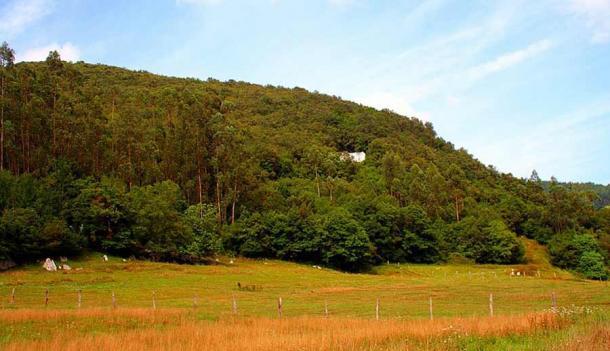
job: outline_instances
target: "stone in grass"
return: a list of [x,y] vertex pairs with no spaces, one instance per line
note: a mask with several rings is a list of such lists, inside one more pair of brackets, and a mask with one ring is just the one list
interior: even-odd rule
[[2,271],[7,270],[16,266],[16,263],[12,260],[10,258],[8,259],[0,260],[0,271]]
[[43,268],[48,271],[57,271],[57,267],[55,263],[52,259],[48,258],[47,257],[43,265]]
[[61,266],[63,270],[71,270],[72,268],[67,264],[62,264]]

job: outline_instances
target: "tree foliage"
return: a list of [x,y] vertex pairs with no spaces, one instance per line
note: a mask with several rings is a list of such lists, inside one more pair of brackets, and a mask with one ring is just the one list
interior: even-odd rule
[[[85,248],[158,260],[195,262],[221,252],[256,257],[271,257],[322,264],[355,271],[383,261],[439,262],[456,253],[483,263],[512,263],[522,260],[523,249],[516,235],[523,235],[551,245],[555,264],[577,270],[585,251],[563,242],[565,233],[591,233],[587,240],[597,243],[596,251],[605,258],[610,230],[610,211],[596,208],[591,194],[556,182],[546,186],[535,173],[530,179],[519,179],[482,164],[465,151],[438,137],[430,123],[297,88],[262,86],[243,82],[170,78],[101,65],[64,63],[57,52],[51,52],[44,62],[14,64],[14,52],[5,44],[0,49],[1,99],[0,168],[0,255],[22,262],[52,255],[76,253]],[[365,162],[352,162],[347,152],[366,152]],[[582,266],[593,267],[593,256],[587,255]]]

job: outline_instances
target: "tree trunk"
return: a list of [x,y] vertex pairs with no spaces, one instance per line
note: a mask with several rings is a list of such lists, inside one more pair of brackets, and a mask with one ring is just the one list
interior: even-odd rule
[[199,204],[202,204],[203,201],[202,200],[203,196],[202,191],[202,180],[201,171],[201,167],[198,167],[198,186]]
[[4,80],[4,74],[2,75],[1,84],[1,101],[2,107],[1,105],[0,127],[0,171],[4,170]]
[[320,190],[319,178],[317,166],[315,170],[316,176],[317,193],[318,197],[322,196],[321,195]]
[[56,154],[56,123],[55,119],[56,103],[56,91],[54,91],[53,94],[53,100],[52,121],[52,155],[55,156]]
[[220,180],[217,174],[216,179],[216,194],[217,206],[218,216],[217,214],[218,220],[218,224],[221,225],[222,223],[222,216],[221,203],[220,184]]
[[456,218],[457,222],[460,222],[460,217],[459,204],[459,200],[458,196],[455,196],[455,204]]
[[231,224],[234,224],[235,220],[235,210],[237,198],[237,181],[235,181],[234,188],[233,200],[232,204],[231,215]]

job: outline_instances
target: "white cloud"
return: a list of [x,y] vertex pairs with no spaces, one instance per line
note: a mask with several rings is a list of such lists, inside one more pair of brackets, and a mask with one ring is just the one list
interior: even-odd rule
[[569,11],[583,19],[588,27],[592,32],[592,41],[595,43],[605,43],[610,42],[610,0],[571,0],[569,7]]
[[17,54],[16,61],[40,61],[45,60],[51,50],[57,50],[64,61],[78,61],[80,57],[80,50],[70,42],[67,42],[61,45],[54,43],[41,47],[32,48],[27,50],[22,54]]
[[452,107],[454,107],[458,106],[461,102],[461,98],[458,97],[453,95],[449,95],[448,97],[447,95],[447,104]]
[[518,50],[501,55],[493,60],[472,68],[470,72],[471,79],[475,80],[480,79],[490,74],[507,69],[513,66],[523,62],[544,52],[552,48],[553,44],[550,40],[546,39],[536,42],[523,49]]
[[[423,62],[409,53],[409,57],[414,57],[414,63],[415,71],[409,68],[402,74],[411,78],[407,85],[402,85],[398,82],[393,84],[394,78],[390,77],[386,85],[395,87],[394,89],[386,90],[372,94],[356,100],[366,105],[378,108],[388,108],[402,114],[416,115],[415,110],[412,106],[425,99],[444,94],[447,98],[447,104],[453,107],[457,106],[461,100],[456,95],[470,88],[478,82],[492,74],[508,69],[546,52],[553,47],[553,43],[548,39],[544,39],[531,44],[525,48],[503,54],[490,61],[477,65],[466,65],[474,58],[468,54],[460,58],[458,53],[452,57],[447,55],[440,49],[435,54],[425,55],[428,51],[417,51],[418,55],[426,57],[427,62]],[[401,67],[396,67],[395,72],[399,71]]]
[[331,5],[338,6],[345,6],[353,4],[357,0],[328,0],[328,1]]
[[510,170],[520,177],[527,177],[533,169],[537,169],[543,177],[548,178],[552,175],[559,176],[563,179],[586,179],[594,173],[592,167],[600,166],[599,160],[603,159],[607,153],[604,142],[605,138],[610,130],[609,124],[605,122],[610,116],[610,101],[606,95],[605,97],[575,110],[569,113],[539,122],[533,119],[527,130],[520,133],[514,133],[510,130],[496,133],[488,138],[479,140],[474,148],[478,157],[485,161],[492,162],[502,170]]
[[356,99],[356,101],[364,105],[380,109],[389,109],[400,114],[407,116],[412,116],[416,115],[414,108],[410,104],[406,96],[399,95],[386,91],[378,92]]
[[[224,0],[176,0],[176,3],[180,5],[216,5],[220,3],[224,2]],[[327,0],[329,4],[335,6],[342,7],[354,4],[357,0]],[[282,0],[267,0],[272,4],[277,4]]]
[[30,25],[52,12],[53,2],[49,0],[15,0],[8,3],[0,9],[0,35],[2,36],[11,37],[23,31]]
[[177,5],[178,4],[193,5],[215,5],[220,3],[224,1],[225,0],[176,0]]

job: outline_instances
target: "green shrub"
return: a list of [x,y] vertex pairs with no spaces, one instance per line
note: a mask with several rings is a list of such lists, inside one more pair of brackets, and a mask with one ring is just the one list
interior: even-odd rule
[[577,270],[581,273],[586,277],[590,279],[601,279],[606,280],[608,277],[608,272],[605,266],[604,261],[604,257],[600,253],[593,251],[588,251],[583,253],[579,259]]
[[601,254],[601,250],[597,241],[593,235],[586,233],[578,233],[574,231],[569,231],[556,236],[549,242],[549,251],[551,258],[551,262],[555,265],[562,268],[575,269],[579,266],[579,261],[582,255],[586,252],[596,252]]

